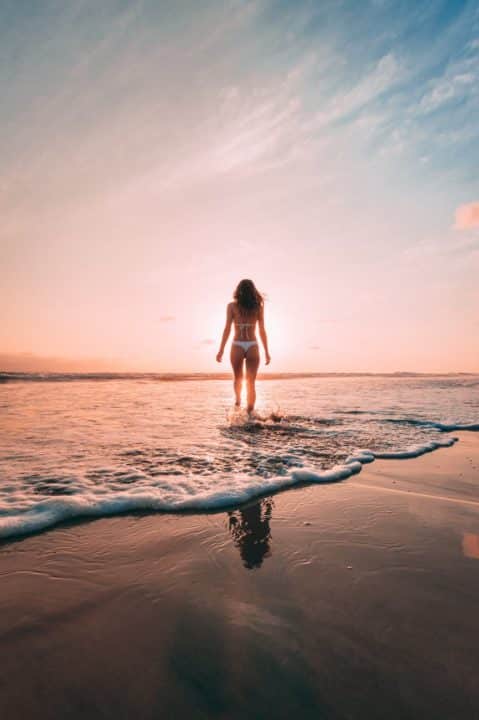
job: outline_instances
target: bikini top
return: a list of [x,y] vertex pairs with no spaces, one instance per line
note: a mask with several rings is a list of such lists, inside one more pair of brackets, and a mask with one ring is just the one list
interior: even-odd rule
[[236,326],[239,330],[240,338],[247,339],[245,340],[250,340],[250,338],[248,334],[247,328],[254,327],[256,323],[256,320],[255,322],[245,323],[235,322]]

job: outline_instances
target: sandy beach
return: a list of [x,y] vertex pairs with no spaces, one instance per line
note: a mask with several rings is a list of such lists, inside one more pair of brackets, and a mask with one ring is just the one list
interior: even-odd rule
[[1,168],[0,413],[0,720],[479,720],[479,2],[265,0],[20,2],[0,1]]
[[459,443],[410,461],[382,460],[368,466],[357,476],[341,483],[297,488],[229,513],[178,515],[165,514],[131,515],[60,526],[37,536],[0,545],[1,600],[0,627],[3,660],[0,666],[0,715],[11,720],[78,718],[290,718],[294,713],[303,718],[471,718],[479,716],[479,664],[477,599],[479,595],[479,437],[474,433],[459,433]]

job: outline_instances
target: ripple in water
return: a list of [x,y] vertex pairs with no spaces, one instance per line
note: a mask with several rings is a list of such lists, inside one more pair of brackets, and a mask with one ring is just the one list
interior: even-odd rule
[[[347,478],[376,457],[411,457],[455,442],[450,432],[458,427],[479,430],[479,387],[477,378],[451,377],[444,378],[350,377],[266,381],[259,384],[259,416],[251,420],[242,412],[230,412],[231,384],[226,381],[159,382],[155,379],[135,378],[2,384],[2,443],[0,463],[0,537],[35,532],[72,517],[108,515],[133,510],[208,510],[231,507],[301,482],[330,482]],[[241,520],[233,514],[233,524],[241,528]]]

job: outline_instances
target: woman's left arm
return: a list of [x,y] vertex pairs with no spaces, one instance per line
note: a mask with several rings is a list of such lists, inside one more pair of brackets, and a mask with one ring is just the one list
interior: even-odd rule
[[227,307],[226,321],[222,337],[220,348],[216,356],[217,362],[221,362],[224,351],[224,349],[230,333],[233,320],[233,314],[231,302]]
[[265,364],[267,365],[270,363],[271,359],[269,352],[267,335],[264,322],[264,308],[261,308],[258,319],[259,331],[260,336],[262,341],[265,352]]

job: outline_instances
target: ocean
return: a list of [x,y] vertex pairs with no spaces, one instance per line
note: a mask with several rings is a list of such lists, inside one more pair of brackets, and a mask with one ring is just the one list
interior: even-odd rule
[[197,375],[26,375],[2,373],[0,379],[0,538],[31,534],[71,519],[104,516],[134,511],[201,512],[232,508],[254,498],[268,495],[302,483],[344,482],[376,458],[410,458],[454,444],[457,429],[479,430],[479,375],[394,375],[278,377],[257,382],[257,418],[251,419],[232,407],[232,381]]

